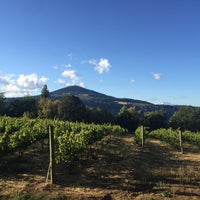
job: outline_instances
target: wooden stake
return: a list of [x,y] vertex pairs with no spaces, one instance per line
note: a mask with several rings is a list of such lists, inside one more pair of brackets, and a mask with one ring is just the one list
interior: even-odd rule
[[180,149],[181,153],[183,153],[182,140],[182,132],[183,131],[179,130],[179,139]]
[[54,168],[55,164],[54,151],[54,137],[53,126],[49,126],[49,141],[50,157],[50,178],[51,184],[54,184],[55,176],[55,172]]
[[141,126],[141,131],[142,143],[142,149],[144,146],[144,126]]

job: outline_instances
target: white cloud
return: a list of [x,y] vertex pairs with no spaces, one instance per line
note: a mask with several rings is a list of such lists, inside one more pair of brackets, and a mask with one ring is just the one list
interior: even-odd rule
[[85,88],[85,86],[84,82],[82,82],[78,85],[81,87]]
[[[5,93],[5,96],[8,97],[16,97],[23,96],[28,94],[31,95],[33,91],[34,92],[37,91],[37,90],[42,88],[48,79],[49,78],[43,77],[38,77],[38,75],[34,73],[35,74],[25,75],[21,75],[17,76],[13,75],[3,76],[0,77],[0,83],[2,86],[0,87],[0,91]],[[16,78],[17,77],[19,78]]]
[[0,76],[0,84],[5,85],[9,84],[9,78],[8,77]]
[[79,78],[75,70],[65,70],[62,74],[63,77],[70,78],[73,84],[75,84],[79,79]]
[[84,87],[85,87],[85,86],[84,82],[80,82],[80,79],[76,71],[74,70],[65,70],[62,74],[62,76],[70,79],[71,81],[72,82],[68,82],[62,79],[58,79],[58,80],[57,82],[61,84],[65,84],[65,86],[80,85],[78,86]]
[[67,64],[55,65],[51,67],[56,70],[66,68],[71,68],[73,66],[69,63]]
[[161,80],[161,74],[157,73],[154,73],[153,76],[155,80]]
[[35,74],[27,75],[20,75],[19,77],[16,81],[16,82],[18,86],[19,87],[23,89],[35,90],[36,89],[43,87],[46,82],[49,79],[45,77],[38,77],[37,74],[33,73]]
[[61,84],[65,84],[65,80],[59,78],[57,81],[57,83]]
[[54,65],[52,68],[56,70],[60,67],[58,65]]
[[66,87],[71,86],[75,85],[71,83],[66,83]]
[[65,64],[64,67],[69,68],[73,66],[70,64]]
[[5,89],[5,93],[9,95],[7,96],[16,97],[18,93],[22,93],[22,92],[18,86],[17,85],[9,84],[7,85],[6,85],[4,89]]
[[135,82],[135,80],[133,79],[130,81],[133,85]]
[[104,74],[102,73],[107,72],[109,71],[111,66],[108,59],[102,58],[99,60],[97,60],[93,59],[89,61],[89,63],[95,66],[95,71],[96,71],[100,74]]
[[97,60],[93,59],[89,61],[89,64],[93,65],[97,65]]

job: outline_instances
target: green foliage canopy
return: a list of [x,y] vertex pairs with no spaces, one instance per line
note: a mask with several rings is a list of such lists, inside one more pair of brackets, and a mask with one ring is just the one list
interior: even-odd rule
[[86,117],[86,108],[85,106],[78,97],[71,95],[67,95],[69,96],[64,96],[60,101],[59,105],[58,106],[58,115],[59,119],[71,121],[75,122],[76,121],[85,121]]
[[143,125],[149,127],[151,130],[165,127],[166,125],[166,112],[163,110],[155,110],[157,111],[153,111],[144,113]]
[[130,132],[135,131],[135,130],[138,126],[140,122],[140,112],[135,109],[135,107],[132,107],[128,108],[125,106],[123,106],[120,110],[119,112],[116,120],[117,124],[118,124],[123,127],[129,130]]
[[172,117],[170,118],[169,125],[173,128],[181,128],[183,130],[199,131],[200,129],[200,109],[190,106],[184,106],[186,107],[181,107],[178,111],[174,113]]

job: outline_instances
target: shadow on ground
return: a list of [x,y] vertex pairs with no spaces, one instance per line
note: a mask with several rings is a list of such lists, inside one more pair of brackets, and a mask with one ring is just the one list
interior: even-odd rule
[[[182,159],[185,154],[179,154],[177,150],[170,146],[157,141],[152,140],[147,142],[144,148],[134,143],[133,137],[130,135],[112,135],[106,137],[101,141],[92,146],[87,152],[83,152],[80,156],[80,158],[70,162],[72,163],[56,165],[56,185],[63,187],[78,187],[94,189],[111,190],[117,190],[136,193],[150,193],[167,191],[170,193],[175,193],[179,195],[194,196],[200,195],[200,191],[196,189],[200,187],[200,161]],[[39,148],[36,153],[31,150],[25,153],[23,157],[19,157],[16,155],[3,158],[0,162],[0,179],[13,179],[23,179],[25,174],[32,176],[40,175],[45,182],[49,163],[48,150],[47,146],[42,149]],[[200,154],[197,150],[195,153]]]

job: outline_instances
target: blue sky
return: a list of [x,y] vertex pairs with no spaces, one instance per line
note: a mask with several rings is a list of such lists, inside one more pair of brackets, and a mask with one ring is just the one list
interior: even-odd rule
[[71,85],[77,85],[109,95],[117,97],[124,97],[143,100],[158,104],[172,104],[200,106],[200,81],[199,77],[200,71],[200,0],[195,0],[0,0],[0,92],[5,92],[5,97],[40,94],[43,86],[47,84],[50,92]]

